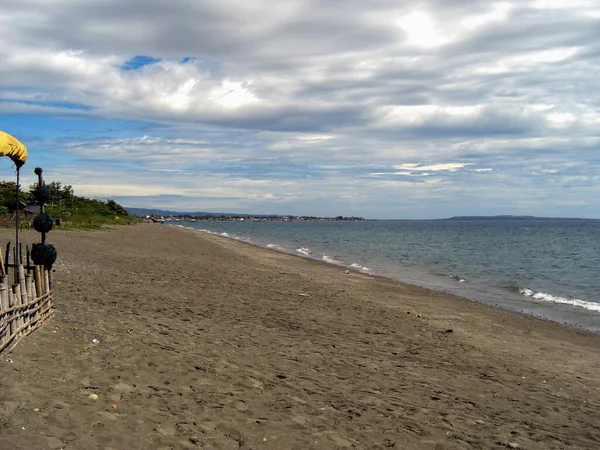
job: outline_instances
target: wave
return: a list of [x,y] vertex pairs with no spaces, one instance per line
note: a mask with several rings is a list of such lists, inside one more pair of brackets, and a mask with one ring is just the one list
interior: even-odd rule
[[537,292],[531,289],[523,288],[518,291],[523,295],[539,301],[563,304],[580,307],[588,310],[600,312],[600,303],[586,301],[581,299],[567,298],[553,295],[541,292]]
[[371,273],[372,271],[373,270],[369,268],[356,263],[354,263],[349,266],[351,267],[365,273]]
[[325,262],[338,265],[343,265],[343,262],[339,261],[334,258],[324,254],[321,259]]
[[309,248],[303,248],[305,247],[296,249],[296,253],[297,252],[305,256],[309,256],[313,253],[312,252]]
[[467,282],[467,279],[464,278],[458,275],[457,275],[452,274],[448,276],[453,279],[453,280],[459,282],[457,283],[462,283]]

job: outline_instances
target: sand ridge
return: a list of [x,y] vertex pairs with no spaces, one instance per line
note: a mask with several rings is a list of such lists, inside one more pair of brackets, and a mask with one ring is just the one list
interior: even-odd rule
[[353,272],[346,274],[341,268],[225,239],[153,223],[99,232],[52,232],[51,239],[60,252],[55,274],[56,317],[0,359],[0,448],[103,449],[196,448],[291,449],[379,448],[426,449],[503,448],[516,443],[523,449],[600,448],[598,370],[600,366],[600,336],[453,297]]

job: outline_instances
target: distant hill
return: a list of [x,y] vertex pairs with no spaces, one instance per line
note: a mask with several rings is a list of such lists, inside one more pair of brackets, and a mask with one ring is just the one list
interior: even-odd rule
[[459,220],[470,221],[489,220],[508,221],[531,220],[594,220],[592,219],[569,218],[553,217],[547,217],[525,216],[503,215],[498,215],[494,216],[455,216],[450,218],[438,220]]

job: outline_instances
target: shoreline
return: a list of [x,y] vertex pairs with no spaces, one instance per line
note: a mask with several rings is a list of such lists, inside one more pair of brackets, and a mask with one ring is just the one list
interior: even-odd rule
[[[48,236],[59,252],[55,275],[56,317],[0,358],[0,447],[18,449],[41,448],[131,449],[162,448],[366,449],[391,447],[413,449],[505,448],[514,442],[524,449],[597,448],[600,444],[600,429],[595,420],[600,402],[596,373],[600,367],[600,336],[447,294],[405,285],[382,277],[345,271],[338,266],[250,245],[241,245],[235,240],[171,227],[143,224],[106,231],[54,231]],[[35,234],[24,233],[24,242]]]
[[[508,291],[505,293],[504,304],[500,304],[497,299],[489,298],[483,300],[476,290],[469,292],[460,292],[451,288],[432,286],[422,280],[413,283],[408,279],[388,274],[379,274],[373,269],[362,270],[355,268],[352,264],[340,261],[336,262],[318,258],[309,254],[299,253],[289,249],[270,244],[264,244],[253,241],[248,238],[234,236],[204,229],[199,229],[175,223],[168,223],[167,226],[186,230],[206,236],[212,236],[233,241],[299,258],[330,265],[364,275],[384,279],[407,286],[424,289],[428,292],[454,296],[471,302],[524,315],[570,328],[595,334],[600,334],[600,325],[590,322],[588,324],[580,323],[586,312],[597,316],[593,311],[579,311],[577,307],[560,304],[544,303],[528,303],[522,298]],[[558,310],[550,313],[550,307],[554,307]],[[401,272],[407,268],[400,268],[397,272]],[[514,298],[507,299],[511,294]],[[568,316],[575,316],[575,319]]]
[[575,323],[561,322],[543,316],[504,307],[499,305],[495,305],[449,291],[433,288],[396,279],[391,276],[384,275],[380,275],[374,272],[366,272],[352,267],[346,264],[337,264],[333,262],[311,257],[308,255],[300,254],[269,247],[251,241],[240,239],[230,236],[225,236],[215,233],[173,225],[168,225],[187,232],[218,241],[223,240],[227,242],[239,243],[246,246],[288,256],[319,265],[321,265],[339,270],[341,269],[346,270],[356,275],[386,283],[396,284],[400,287],[421,290],[425,293],[434,296],[441,296],[451,298],[457,301],[475,305],[492,310],[504,311],[518,316],[554,326],[563,327],[578,332],[588,334],[595,336],[600,336],[600,331],[595,331]]

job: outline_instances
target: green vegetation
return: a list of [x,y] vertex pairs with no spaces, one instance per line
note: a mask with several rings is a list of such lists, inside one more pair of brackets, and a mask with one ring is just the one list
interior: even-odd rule
[[[98,229],[104,226],[136,223],[138,219],[127,212],[123,207],[113,200],[103,201],[76,196],[71,186],[54,181],[46,184],[48,198],[45,205],[45,209],[54,219],[60,219],[60,228],[89,229]],[[16,183],[0,181],[0,213],[13,212],[16,208]],[[28,191],[22,191],[19,195],[21,206],[34,203],[36,197],[37,183],[30,186]]]

